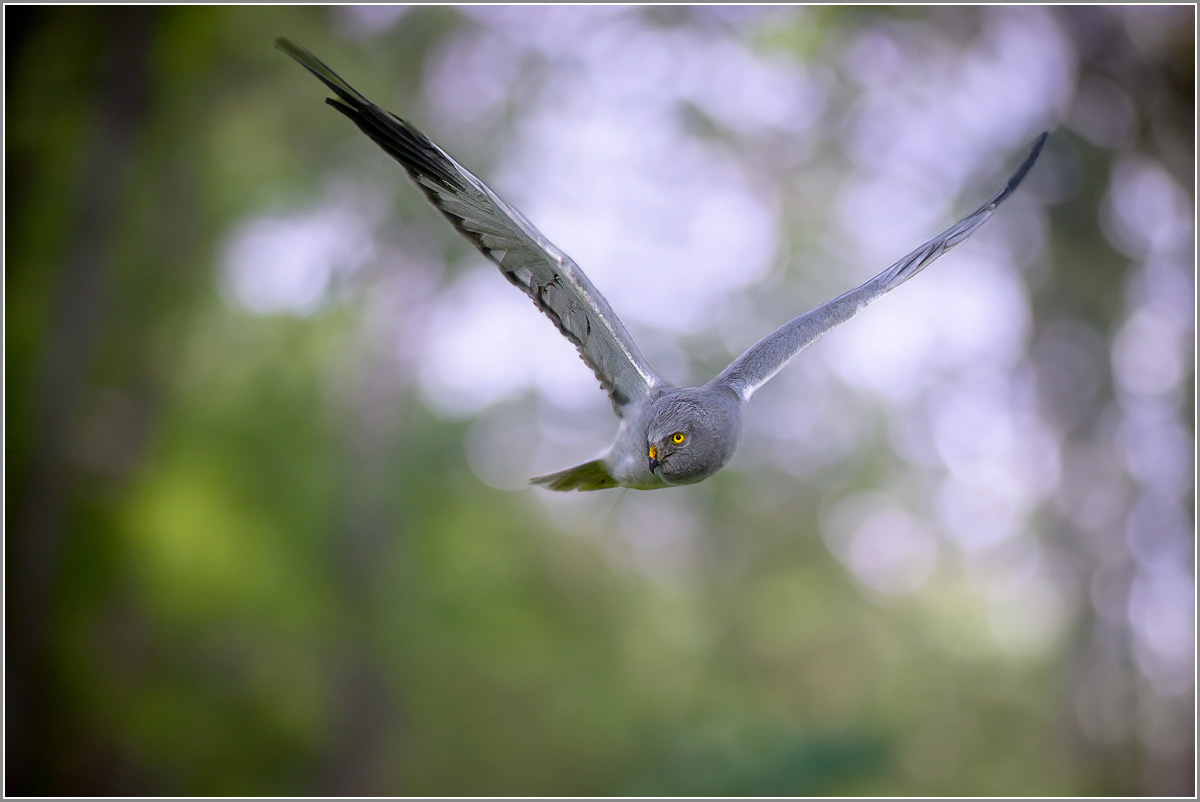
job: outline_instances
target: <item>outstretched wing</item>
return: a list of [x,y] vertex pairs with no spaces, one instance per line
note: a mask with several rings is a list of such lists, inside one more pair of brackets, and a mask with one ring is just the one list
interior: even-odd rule
[[921,246],[872,279],[820,306],[795,318],[762,339],[730,364],[711,384],[725,384],[747,399],[802,350],[825,333],[848,320],[869,304],[914,276],[946,252],[966,239],[989,218],[996,209],[1019,185],[1036,160],[1048,135],[1044,132],[1035,142],[1028,156],[1002,190],[975,211]]
[[306,68],[338,96],[325,101],[348,118],[403,166],[415,183],[462,235],[499,267],[506,278],[523,290],[577,348],[584,362],[592,369],[608,393],[618,414],[631,402],[643,399],[662,381],[649,366],[613,310],[580,269],[568,256],[551,243],[517,210],[504,201],[411,124],[373,104],[306,49],[283,37],[275,45]]

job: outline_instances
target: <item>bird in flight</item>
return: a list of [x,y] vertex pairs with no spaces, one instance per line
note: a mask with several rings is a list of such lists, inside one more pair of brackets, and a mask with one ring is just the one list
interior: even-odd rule
[[403,167],[429,200],[467,240],[498,267],[505,278],[525,292],[576,348],[608,394],[621,425],[610,448],[597,459],[530,481],[556,491],[625,487],[645,490],[697,483],[715,474],[730,462],[740,439],[743,411],[752,395],[808,345],[920,271],[972,234],[1019,185],[1038,157],[1048,133],[1042,133],[1006,186],[980,207],[863,284],[787,322],[748,349],[706,385],[688,388],[676,387],[654,372],[609,304],[574,261],[544,237],[520,211],[511,206],[410,123],[372,103],[305,48],[283,37],[275,45],[310,71],[337,96],[325,101],[352,121]]

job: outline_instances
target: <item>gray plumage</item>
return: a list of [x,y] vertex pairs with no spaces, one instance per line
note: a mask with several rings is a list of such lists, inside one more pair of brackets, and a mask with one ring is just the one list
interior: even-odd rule
[[718,472],[731,460],[740,439],[743,410],[751,395],[808,345],[920,271],[973,233],[1017,187],[1037,158],[1048,134],[1043,133],[1005,187],[979,208],[862,285],[786,323],[748,349],[715,378],[700,388],[676,388],[661,378],[645,360],[620,320],[577,265],[539,232],[517,209],[513,208],[412,125],[369,101],[306,49],[284,38],[275,44],[320,79],[338,97],[325,101],[348,118],[400,163],[437,209],[543,311],[575,346],[609,395],[621,424],[609,451],[595,460],[531,481],[553,490],[594,490],[612,487],[648,489],[699,482]]

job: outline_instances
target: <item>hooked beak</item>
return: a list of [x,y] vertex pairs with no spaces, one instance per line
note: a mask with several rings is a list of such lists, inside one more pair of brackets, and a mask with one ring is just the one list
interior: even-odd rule
[[657,459],[658,450],[656,446],[651,445],[648,452],[649,458],[649,469],[652,474],[654,472],[660,463]]

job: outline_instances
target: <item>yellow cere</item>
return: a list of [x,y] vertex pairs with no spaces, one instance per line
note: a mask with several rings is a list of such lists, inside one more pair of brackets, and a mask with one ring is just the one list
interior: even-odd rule
[[649,459],[656,459],[658,451],[657,447],[652,444],[649,448]]
[[681,432],[677,432],[671,436],[672,442],[676,444],[682,444],[686,439],[686,435]]

